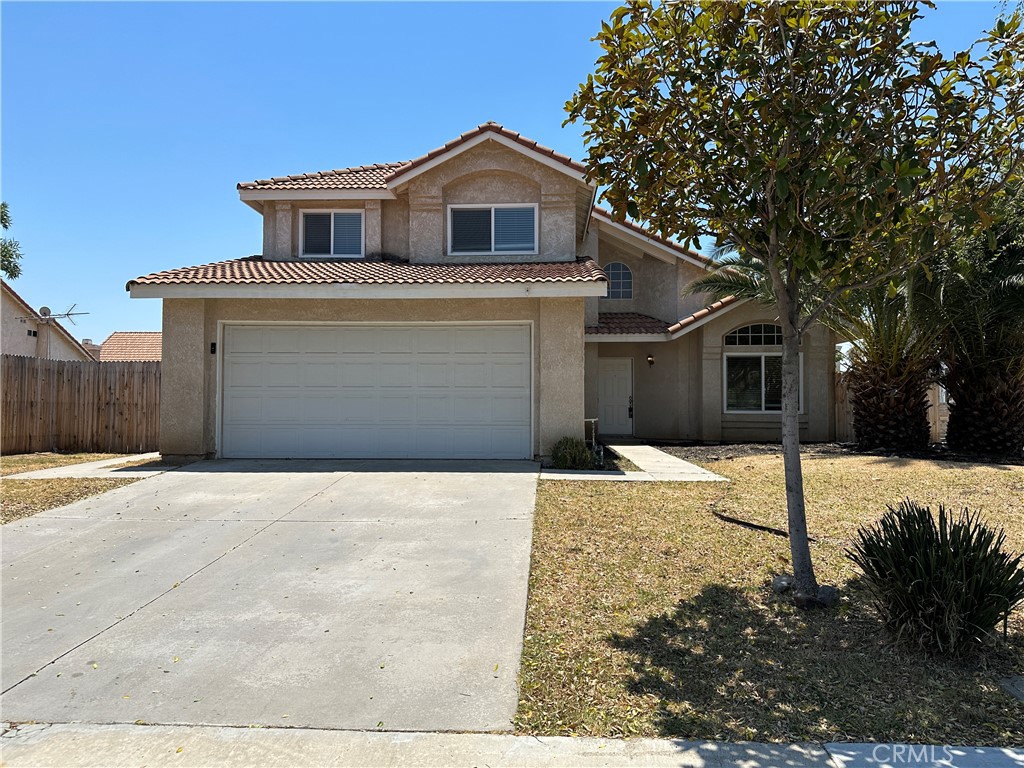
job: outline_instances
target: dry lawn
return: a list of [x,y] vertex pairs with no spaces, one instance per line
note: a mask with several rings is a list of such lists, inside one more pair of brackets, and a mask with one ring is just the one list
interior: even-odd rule
[[785,529],[785,500],[780,456],[768,454],[709,461],[704,466],[733,480],[730,484],[542,482],[539,488],[517,727],[522,733],[621,736],[635,735],[761,741],[862,741],[1005,745],[1024,743],[1024,705],[999,689],[999,677],[1024,673],[1024,616],[1019,610],[1011,619],[1009,640],[977,659],[956,663],[933,660],[889,646],[843,551],[858,526],[876,520],[888,504],[909,496],[930,504],[979,507],[991,524],[1004,527],[1012,548],[1024,550],[1024,467],[1002,467],[855,456],[808,456],[804,462],[809,523],[819,581],[841,586],[844,600],[836,611],[802,613],[769,590],[771,575],[789,570],[788,540],[719,521],[710,510]]
[[0,505],[0,524],[4,524],[48,510],[63,506],[87,497],[103,493],[135,481],[131,478],[114,479],[62,478],[42,480],[13,480],[5,479],[0,482],[0,494],[2,498]]
[[[111,490],[117,487],[130,483],[132,479],[77,479],[13,480],[5,479],[0,482],[0,524],[4,524]],[[125,454],[97,453],[35,453],[4,456],[0,457],[0,476],[102,460],[119,458]]]

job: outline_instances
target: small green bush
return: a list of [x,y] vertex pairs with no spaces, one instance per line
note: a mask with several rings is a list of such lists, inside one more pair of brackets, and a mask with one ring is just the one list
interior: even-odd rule
[[940,505],[937,520],[929,508],[908,499],[888,511],[876,525],[861,528],[848,555],[863,572],[874,603],[890,635],[901,644],[914,646],[935,654],[957,656],[969,651],[990,635],[1024,599],[1024,555],[1012,555],[1004,550],[1005,534],[987,527],[968,508],[955,515]]
[[552,450],[552,464],[556,469],[585,470],[593,469],[595,465],[595,459],[593,453],[584,440],[571,437],[564,437],[556,442]]

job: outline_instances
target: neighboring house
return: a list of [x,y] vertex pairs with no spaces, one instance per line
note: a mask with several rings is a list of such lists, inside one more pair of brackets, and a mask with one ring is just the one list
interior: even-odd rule
[[[161,452],[232,457],[468,457],[523,458],[549,454],[556,439],[583,435],[585,418],[599,418],[601,434],[682,440],[774,440],[779,438],[779,338],[771,310],[738,299],[712,303],[681,293],[684,286],[709,266],[705,258],[593,207],[596,189],[586,180],[583,166],[494,123],[487,123],[413,161],[363,166],[238,184],[240,198],[263,217],[263,255],[153,273],[127,283],[132,297],[163,299]],[[828,441],[834,434],[834,337],[816,326],[803,339],[803,438]]]
[[102,362],[115,362],[160,361],[162,349],[162,332],[119,331],[113,333],[100,345],[98,359]]
[[92,361],[94,356],[80,343],[53,317],[45,317],[30,306],[6,281],[0,280],[0,314],[2,353],[7,354],[58,360],[71,360]]

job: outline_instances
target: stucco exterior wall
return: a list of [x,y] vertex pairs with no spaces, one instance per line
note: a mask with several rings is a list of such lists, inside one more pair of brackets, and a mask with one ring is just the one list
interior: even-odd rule
[[603,267],[614,262],[622,263],[631,270],[633,278],[633,294],[631,299],[597,298],[598,311],[610,313],[635,312],[655,317],[670,323],[678,319],[677,308],[677,297],[679,293],[676,265],[667,263],[650,256],[631,253],[607,239],[601,238],[598,245],[598,263]]
[[164,301],[164,351],[161,402],[161,453],[179,455],[216,455],[217,448],[218,355],[209,354],[210,343],[219,343],[220,323],[235,321],[283,322],[402,322],[411,324],[444,321],[527,321],[533,324],[534,451],[540,455],[548,454],[553,443],[565,435],[583,437],[584,401],[583,298],[551,299],[433,300],[285,300],[177,299]]
[[[576,181],[515,151],[491,142],[484,142],[412,179],[407,186],[409,201],[409,237],[410,259],[415,262],[513,262],[568,261],[576,258]],[[452,256],[447,255],[447,206],[453,204],[520,203],[538,204],[539,232],[538,253],[530,255]]]
[[[752,323],[774,323],[770,309],[748,304],[728,312],[719,319],[673,341],[624,343],[608,341],[586,343],[586,418],[598,418],[598,359],[607,357],[630,358],[633,366],[634,434],[638,438],[716,442],[776,441],[780,439],[780,418],[778,414],[725,413],[723,407],[723,355],[729,352],[778,352],[778,347],[724,347],[723,336],[738,327]],[[804,359],[803,379],[804,411],[801,416],[801,438],[809,442],[831,441],[835,436],[834,336],[822,326],[814,326],[806,336],[802,348]],[[654,365],[647,364],[648,355],[654,356]]]
[[[760,414],[725,413],[723,407],[723,355],[732,352],[779,352],[779,347],[724,347],[724,335],[735,329],[753,323],[776,323],[776,315],[771,309],[751,302],[730,311],[699,329],[701,337],[702,377],[702,406],[700,439],[710,442],[778,441],[781,437],[780,415],[774,413]],[[811,443],[832,440],[835,434],[835,339],[833,334],[821,325],[815,325],[805,334],[801,347],[803,358],[803,403],[800,438]]]
[[163,299],[160,419],[160,451],[162,455],[200,456],[208,453],[204,437],[205,412],[210,396],[204,371],[209,355],[204,323],[205,315],[205,301],[201,299]]
[[[423,263],[454,262],[458,263],[570,261],[576,259],[578,224],[577,220],[578,182],[515,151],[493,143],[485,142],[412,179],[406,187],[399,187],[396,200],[294,200],[265,202],[263,213],[263,254],[269,258],[286,259],[300,257],[301,213],[308,210],[364,210],[365,254],[385,253]],[[454,204],[496,204],[525,203],[538,205],[538,249],[536,254],[448,255],[448,206]]]

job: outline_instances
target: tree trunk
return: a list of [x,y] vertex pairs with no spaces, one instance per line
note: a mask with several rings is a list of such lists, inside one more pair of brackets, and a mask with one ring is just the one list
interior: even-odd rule
[[781,290],[777,290],[780,321],[783,330],[781,398],[781,430],[788,518],[788,530],[795,583],[796,603],[802,607],[817,603],[818,586],[810,553],[806,519],[799,432],[800,386],[800,337],[795,285],[791,280],[789,285],[780,286]]

